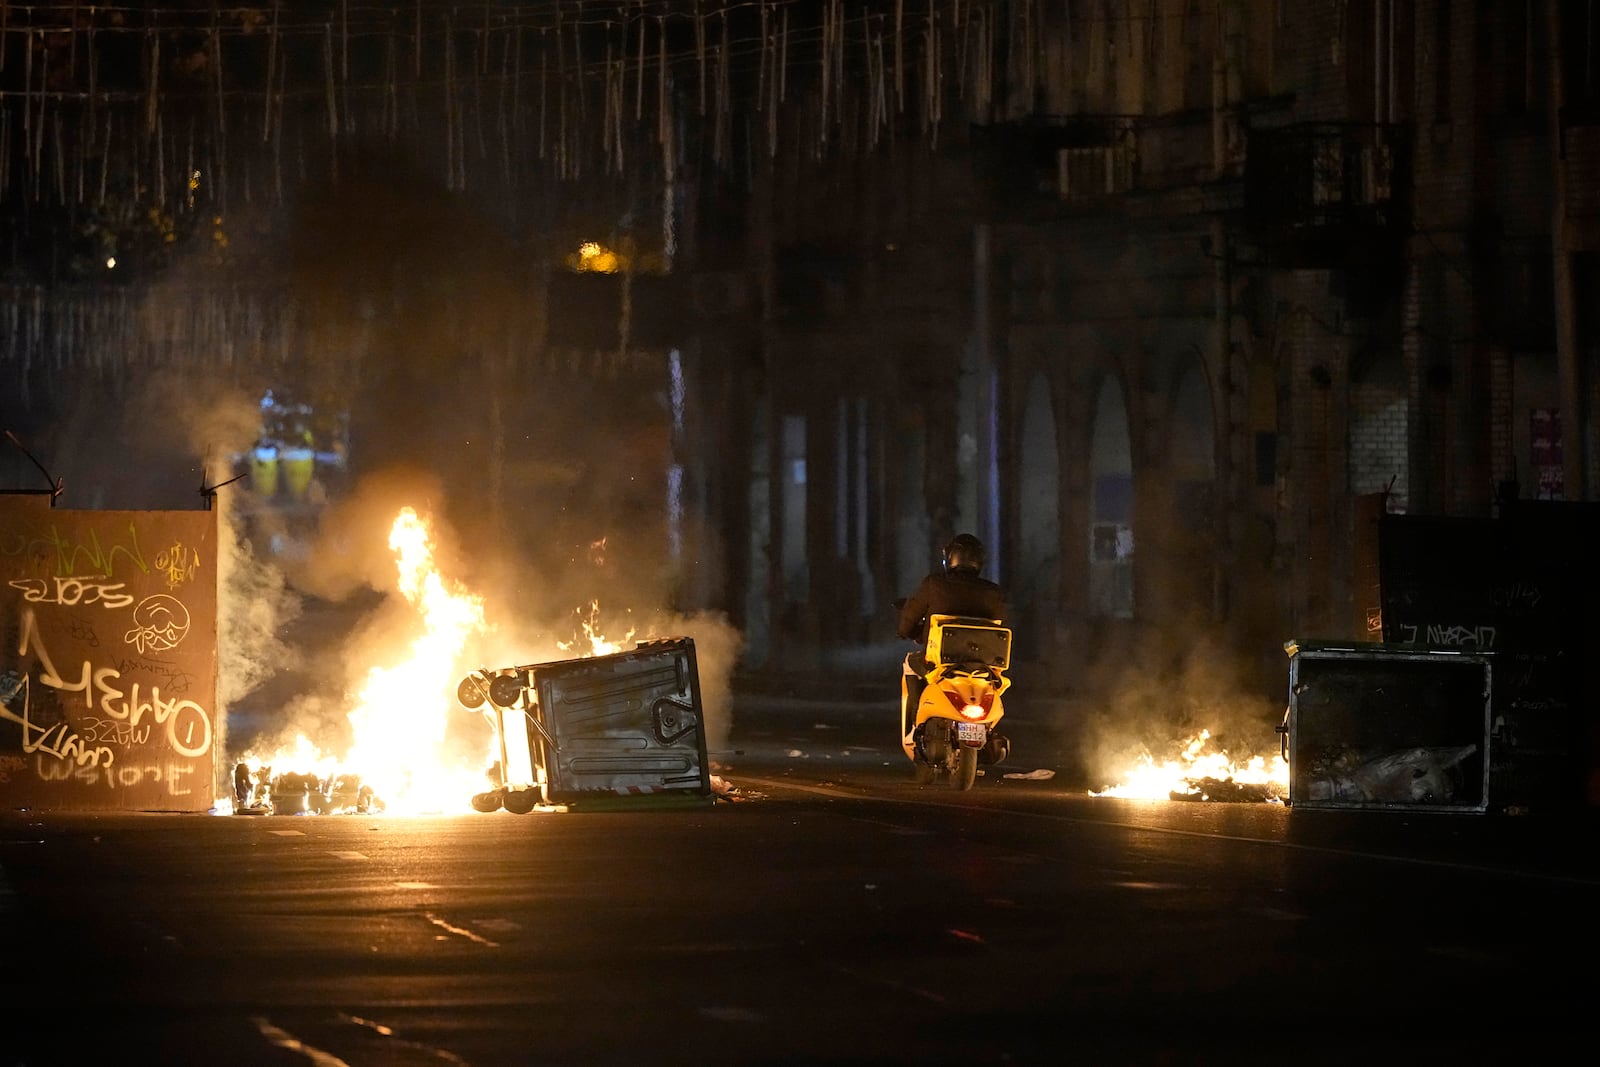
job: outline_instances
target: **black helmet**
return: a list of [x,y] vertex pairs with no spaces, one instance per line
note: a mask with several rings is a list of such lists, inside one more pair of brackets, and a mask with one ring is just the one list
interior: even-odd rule
[[982,542],[973,534],[963,533],[955,536],[943,549],[943,564],[946,572],[963,569],[967,569],[976,572],[981,569],[985,561],[985,551]]

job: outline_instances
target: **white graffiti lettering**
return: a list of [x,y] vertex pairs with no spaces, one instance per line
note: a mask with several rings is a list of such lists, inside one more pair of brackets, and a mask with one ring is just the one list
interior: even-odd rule
[[133,603],[133,595],[121,592],[125,583],[110,583],[66,577],[58,577],[51,580],[35,578],[10,580],[9,585],[21,591],[25,602],[52,604],[67,606],[86,606],[98,604],[108,609],[124,608]]
[[1430,646],[1457,647],[1475,646],[1480,649],[1488,650],[1493,647],[1497,631],[1491,626],[1473,627],[1458,625],[1429,624],[1427,630],[1427,642]]
[[1536,609],[1544,598],[1540,586],[1527,582],[1517,581],[1506,587],[1497,587],[1492,591],[1493,601],[1497,606],[1509,606],[1520,605]]
[[134,764],[122,764],[115,767],[105,766],[76,766],[58,761],[48,762],[41,758],[36,761],[35,772],[42,781],[70,781],[75,779],[87,786],[96,787],[103,785],[107,789],[130,788],[151,783],[165,784],[167,794],[174,797],[190,795],[193,791],[190,779],[196,768],[175,763],[138,765]]
[[125,721],[116,721],[90,717],[78,723],[86,741],[91,743],[100,742],[125,746],[147,744],[153,727],[147,724],[141,727]]
[[101,781],[102,769],[108,775],[112,772],[109,766],[103,768],[91,765],[87,766],[77,766],[69,762],[58,760],[49,763],[41,756],[36,758],[35,772],[42,781],[68,781],[76,779],[91,787]]
[[123,692],[110,686],[110,681],[119,677],[114,668],[103,668],[95,672],[96,689],[101,693],[100,708],[105,715],[138,726],[148,712],[153,714],[156,725],[166,724],[169,744],[181,755],[198,756],[209,750],[211,743],[211,728],[209,718],[198,704],[188,699],[164,700],[158,686],[151,686],[148,700],[140,700],[140,685],[134,682],[125,700]]
[[178,600],[165,594],[156,594],[143,599],[133,613],[134,626],[126,634],[123,640],[134,645],[140,653],[168,651],[176,647],[189,632],[190,618],[187,608]]
[[[174,796],[187,796],[193,791],[186,780],[194,773],[195,767],[173,763],[169,763],[163,766],[153,765],[134,765],[124,764],[117,767],[115,773],[116,785],[126,788],[141,785],[148,781],[166,784],[168,794]],[[107,787],[112,785],[112,774],[108,771],[105,776]]]
[[23,709],[20,716],[5,704],[0,704],[0,719],[16,723],[22,730],[22,750],[25,755],[52,756],[61,764],[72,764],[79,767],[110,767],[116,758],[109,747],[87,742],[65,722],[42,726],[32,722],[28,687],[24,686],[23,694]]
[[120,672],[111,666],[94,669],[90,661],[83,660],[81,674],[76,680],[68,681],[59,674],[38,633],[36,619],[31,611],[24,611],[19,655],[37,654],[41,667],[39,678],[41,684],[65,693],[83,693],[85,709],[93,709],[98,694],[100,711],[109,718],[138,726],[146,714],[152,714],[157,725],[165,725],[168,743],[180,756],[197,757],[211,750],[212,728],[209,715],[198,703],[187,699],[164,699],[158,686],[150,687],[148,700],[140,700],[140,684],[134,683],[127,695],[115,684],[120,682]]

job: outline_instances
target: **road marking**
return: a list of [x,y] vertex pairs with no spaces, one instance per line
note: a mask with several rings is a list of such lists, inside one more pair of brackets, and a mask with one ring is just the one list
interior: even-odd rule
[[1457,861],[1422,858],[1245,836],[1123,822],[929,799],[874,795],[865,791],[848,791],[832,787],[753,777],[745,780],[780,790],[790,789],[832,798],[880,803],[957,809],[964,813],[998,815],[1013,819],[1023,819],[1088,826],[1117,828],[1153,834],[1188,837],[1209,841],[1225,841],[1349,858],[1356,858],[1533,881],[1600,888],[1600,878],[1525,870]]
[[253,1021],[262,1035],[278,1047],[302,1054],[318,1067],[350,1067],[346,1062],[338,1057],[313,1046],[307,1045],[262,1017],[256,1017]]
[[267,833],[277,836],[305,836],[303,831],[295,830],[268,830]]
[[937,993],[890,978],[865,974],[850,968],[835,966],[836,970],[860,981],[881,985],[902,992],[908,993],[917,997],[942,1006],[948,1006],[950,1002],[947,998]]
[[498,943],[483,937],[474,932],[447,922],[431,914],[426,914],[425,918],[431,923],[451,933],[487,947],[499,947]]
[[358,851],[331,851],[329,854],[337,858],[352,860],[366,860],[370,858],[367,855]]
[[420,881],[400,881],[395,883],[396,887],[404,889],[415,890],[424,890],[437,888],[436,884]]
[[400,1046],[421,1052],[427,1053],[444,1062],[462,1067],[467,1067],[468,1062],[456,1054],[448,1050],[397,1037],[392,1028],[372,1020],[357,1016],[341,1013],[339,1017],[350,1024],[367,1029],[381,1036],[391,1038]]

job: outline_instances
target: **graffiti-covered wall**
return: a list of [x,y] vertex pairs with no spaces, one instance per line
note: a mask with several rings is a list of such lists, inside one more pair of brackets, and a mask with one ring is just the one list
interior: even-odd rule
[[160,811],[201,811],[213,804],[216,678],[217,522],[213,511],[77,511],[51,507],[48,495],[0,495],[0,808]]

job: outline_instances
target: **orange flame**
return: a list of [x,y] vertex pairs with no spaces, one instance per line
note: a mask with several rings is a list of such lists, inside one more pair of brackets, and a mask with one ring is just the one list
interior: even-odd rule
[[481,598],[446,583],[436,568],[428,526],[415,510],[405,506],[390,529],[389,546],[397,554],[398,590],[417,611],[422,629],[410,643],[408,657],[393,665],[372,667],[349,715],[354,741],[342,759],[324,752],[304,735],[267,757],[246,756],[244,761],[254,772],[264,765],[278,772],[313,774],[328,782],[343,774],[358,775],[363,784],[371,787],[385,811],[399,813],[468,811],[471,796],[484,788],[486,767],[496,758],[492,735],[477,763],[465,757],[452,760],[444,749],[461,655],[470,636],[486,631]]
[[601,634],[597,627],[599,612],[599,601],[595,600],[590,603],[588,617],[581,622],[581,638],[570,642],[557,642],[557,647],[565,652],[573,653],[578,658],[613,654],[617,652],[629,650],[636,632],[636,628],[629,628],[619,640],[613,641]]
[[1210,731],[1204,729],[1184,742],[1179,758],[1158,762],[1146,751],[1140,754],[1132,767],[1116,777],[1118,783],[1100,791],[1090,791],[1090,796],[1168,800],[1176,796],[1199,796],[1204,791],[1199,783],[1208,780],[1263,787],[1268,796],[1284,796],[1288,789],[1288,764],[1279,754],[1268,757],[1256,755],[1239,762],[1224,751],[1209,748],[1212,738]]

